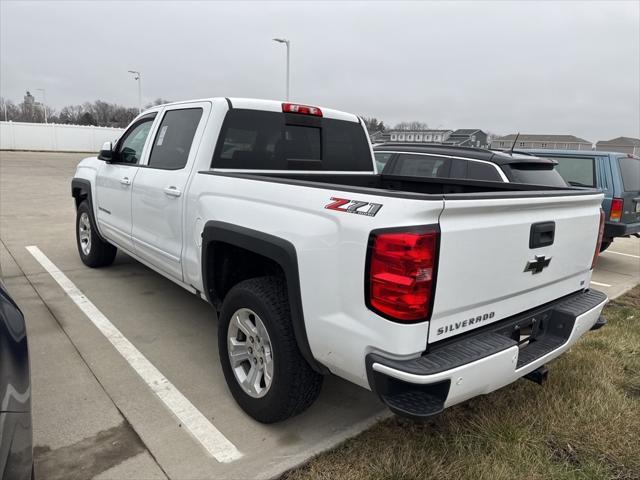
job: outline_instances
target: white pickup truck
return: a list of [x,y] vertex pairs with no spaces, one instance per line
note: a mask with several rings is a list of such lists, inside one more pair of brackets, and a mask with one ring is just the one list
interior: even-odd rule
[[446,407],[495,390],[524,376],[542,382],[546,373],[545,364],[569,348],[582,334],[605,323],[600,314],[608,297],[588,287],[602,234],[601,193],[594,190],[463,180],[378,175],[365,126],[358,116],[325,108],[263,100],[216,98],[156,106],[139,115],[115,144],[106,143],[99,156],[81,160],[71,184],[77,210],[77,246],[82,261],[91,268],[112,264],[117,248],[209,302],[217,312],[219,357],[230,392],[247,414],[264,423],[279,421],[303,411],[317,398],[324,375],[331,373],[376,392],[392,412],[417,418],[437,414]]

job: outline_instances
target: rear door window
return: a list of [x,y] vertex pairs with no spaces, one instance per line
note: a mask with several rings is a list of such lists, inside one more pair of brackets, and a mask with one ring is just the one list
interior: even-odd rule
[[449,175],[450,163],[450,159],[443,157],[437,157],[428,155],[403,153],[398,155],[393,168],[392,172],[386,172],[394,175],[439,178],[447,178]]
[[367,137],[360,123],[348,121],[295,114],[244,109],[233,109],[227,113],[216,148],[212,162],[212,168],[274,170],[369,171],[373,171],[373,161]]
[[170,110],[165,113],[153,143],[149,161],[149,166],[155,168],[170,170],[177,170],[185,167],[194,137],[197,128],[202,114],[202,108],[192,108],[190,109],[184,109]]
[[550,157],[557,161],[558,165],[555,167],[557,171],[569,185],[583,187],[596,187],[595,176],[595,157]]
[[625,191],[640,192],[640,158],[626,157],[619,157],[618,160],[624,188]]

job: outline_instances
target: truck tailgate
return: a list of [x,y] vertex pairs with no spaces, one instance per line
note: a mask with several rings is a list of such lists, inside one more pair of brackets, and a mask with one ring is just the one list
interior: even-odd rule
[[488,198],[476,199],[451,196],[445,199],[444,209],[440,217],[441,240],[435,297],[428,338],[431,343],[472,330],[538,306],[589,286],[592,261],[597,241],[602,193],[544,196],[524,198]]

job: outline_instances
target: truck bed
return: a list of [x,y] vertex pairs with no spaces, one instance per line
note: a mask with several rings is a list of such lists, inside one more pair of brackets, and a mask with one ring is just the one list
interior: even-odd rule
[[447,179],[375,174],[307,173],[254,172],[243,173],[210,170],[198,172],[204,174],[226,176],[286,184],[327,189],[334,189],[379,195],[418,199],[427,196],[441,197],[461,194],[465,197],[478,198],[523,197],[593,194],[596,190],[577,187],[558,187],[538,185],[470,180],[445,178]]
[[[325,270],[335,261],[334,278],[348,277],[350,285],[359,285],[366,268],[367,245],[372,231],[404,225],[437,225],[440,235],[437,284],[425,343],[431,344],[584,289],[588,282],[598,234],[598,214],[601,192],[592,189],[467,180],[407,177],[381,174],[261,171],[242,172],[213,170],[201,172],[211,177],[211,185],[201,187],[203,192],[210,191],[217,198],[229,191],[236,202],[218,208],[226,217],[242,205],[251,205],[260,231],[277,223],[276,231],[308,246],[301,247],[300,257],[309,251],[309,263],[315,265],[322,251],[327,255],[319,262]],[[349,215],[334,215],[330,201],[361,202],[378,207],[371,222],[363,223]],[[350,299],[364,294],[363,289],[351,286],[343,292]],[[542,230],[547,241],[539,243],[534,233]],[[349,245],[349,255],[341,252],[342,241]],[[265,183],[241,188],[238,183]],[[313,230],[318,231],[320,246],[315,243]],[[326,285],[319,284],[310,290],[316,293]],[[328,316],[342,311],[342,302]],[[530,264],[545,263],[532,272]],[[360,210],[366,215],[368,206]]]

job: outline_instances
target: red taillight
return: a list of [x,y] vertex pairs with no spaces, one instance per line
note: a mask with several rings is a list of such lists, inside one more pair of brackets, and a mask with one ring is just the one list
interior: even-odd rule
[[613,198],[611,204],[611,208],[609,220],[615,222],[619,222],[621,218],[624,204],[624,200],[619,198]]
[[282,103],[282,111],[286,113],[293,113],[302,114],[321,117],[323,116],[321,109],[317,107],[305,105],[289,103]]
[[605,217],[603,209],[601,207],[600,212],[599,229],[598,233],[598,237],[594,254],[592,261],[591,268],[592,270],[595,266],[596,262],[599,255],[604,233],[604,219]]
[[367,288],[369,307],[387,318],[404,322],[423,321],[428,319],[431,309],[436,277],[439,233],[437,227],[425,227],[424,229],[401,232],[397,231],[372,233]]

